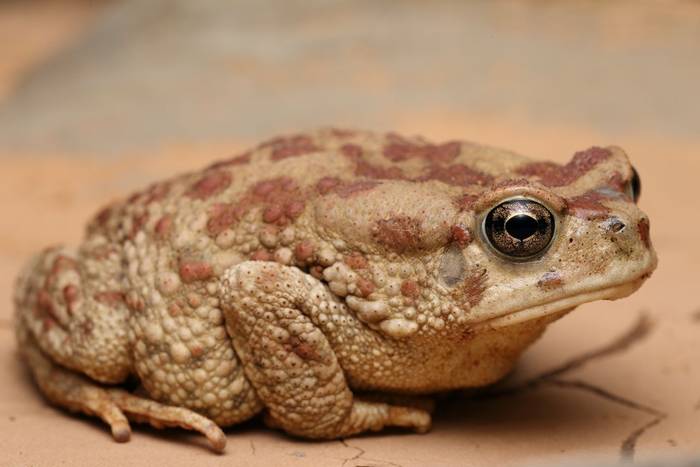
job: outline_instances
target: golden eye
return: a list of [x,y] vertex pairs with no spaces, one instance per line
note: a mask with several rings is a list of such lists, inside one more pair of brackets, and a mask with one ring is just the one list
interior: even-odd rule
[[550,210],[540,203],[533,200],[522,198],[518,198],[505,201],[495,207],[488,213],[483,222],[483,233],[489,244],[497,251],[503,255],[516,260],[528,260],[544,252],[550,246],[555,230],[555,219]]

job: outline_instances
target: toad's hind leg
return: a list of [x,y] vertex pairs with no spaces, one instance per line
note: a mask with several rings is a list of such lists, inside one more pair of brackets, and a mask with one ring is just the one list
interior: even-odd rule
[[63,248],[47,249],[35,257],[19,277],[15,291],[16,320],[26,329],[44,354],[60,365],[88,375],[92,379],[105,383],[117,383],[125,380],[131,372],[131,357],[127,334],[128,312],[122,291],[120,254],[118,249],[101,236],[89,238],[77,253]]
[[93,380],[105,383],[120,383],[132,372],[132,359],[127,333],[129,313],[123,298],[121,280],[121,261],[118,249],[100,236],[93,236],[87,240],[77,254],[61,248],[48,249],[34,258],[20,277],[15,291],[16,327],[18,346],[39,388],[46,397],[57,405],[76,411],[98,416],[110,425],[115,439],[125,441],[129,438],[130,430],[127,419],[147,422],[157,427],[178,426],[199,431],[206,435],[214,449],[221,450],[226,442],[223,433],[212,421],[185,408],[163,405],[151,400],[138,397],[120,389],[103,387]]
[[128,420],[149,423],[158,429],[167,426],[177,426],[187,429],[198,431],[207,437],[212,448],[217,451],[223,450],[226,443],[225,435],[214,422],[196,413],[184,408],[166,406],[151,400],[139,397],[117,388],[105,388],[83,376],[54,364],[39,348],[23,322],[18,322],[17,327],[17,335],[21,353],[28,365],[37,384],[44,395],[53,403],[73,411],[97,416],[110,426],[114,439],[120,443],[130,440],[131,429]]
[[[420,432],[427,431],[431,422],[430,414],[422,409],[354,399],[325,330],[340,346],[352,329],[358,333],[370,331],[361,327],[340,301],[331,294],[323,284],[313,277],[297,269],[267,262],[244,262],[228,270],[222,282],[222,297],[227,326],[246,373],[267,409],[266,423],[293,434],[311,438],[338,438],[390,426],[408,427]],[[323,325],[333,321],[344,324],[343,329]]]

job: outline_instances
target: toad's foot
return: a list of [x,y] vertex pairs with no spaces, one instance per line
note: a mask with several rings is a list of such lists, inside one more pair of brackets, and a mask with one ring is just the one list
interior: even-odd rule
[[110,425],[114,439],[119,442],[129,441],[131,432],[129,421],[146,422],[157,428],[176,426],[197,431],[206,436],[212,449],[218,452],[222,451],[226,444],[226,438],[221,429],[212,421],[188,409],[163,405],[155,401],[139,397],[120,389],[102,387],[86,378],[52,363],[38,348],[32,337],[26,332],[19,331],[22,338],[22,351],[28,363],[37,384],[44,395],[54,403],[70,410],[97,416]]
[[[351,411],[336,429],[335,433],[324,437],[341,437],[348,436],[366,431],[378,431],[389,426],[407,428],[417,433],[425,433],[429,431],[432,423],[430,412],[418,408],[390,405],[386,403],[354,400]],[[266,412],[264,419],[265,424],[271,428],[284,429],[284,425],[269,412]]]
[[157,428],[177,426],[186,429],[198,431],[207,438],[213,451],[221,452],[225,448],[226,440],[224,433],[218,425],[204,416],[185,408],[165,405],[149,399],[138,397],[125,391],[117,389],[109,389],[108,393],[115,405],[124,412],[129,419],[136,422],[145,422]]

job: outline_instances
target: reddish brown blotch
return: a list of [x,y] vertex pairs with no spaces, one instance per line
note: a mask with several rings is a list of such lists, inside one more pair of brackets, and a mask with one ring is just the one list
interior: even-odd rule
[[297,244],[294,249],[294,255],[297,260],[301,262],[305,262],[313,257],[315,248],[313,243],[308,240],[304,240]]
[[601,162],[609,158],[612,154],[608,149],[597,147],[591,147],[589,149],[575,153],[571,161],[563,166],[550,162],[536,162],[527,164],[517,169],[517,173],[527,176],[533,176],[538,177],[539,181],[544,185],[550,187],[564,186],[572,183],[592,169]]
[[463,248],[467,246],[471,243],[472,239],[471,233],[467,227],[462,224],[458,224],[451,227],[451,241],[456,242],[459,246]]
[[376,222],[372,232],[373,236],[377,242],[388,249],[393,250],[399,253],[419,248],[422,241],[422,228],[419,220],[407,216],[398,216],[385,219],[381,219]]
[[205,280],[211,278],[213,275],[213,268],[208,262],[200,260],[180,260],[179,267],[179,275],[184,283],[190,283]]
[[223,170],[211,170],[203,174],[205,175],[192,185],[189,188],[186,192],[185,195],[195,199],[204,200],[226,189],[232,183],[232,177],[229,171]]
[[291,157],[296,157],[318,151],[320,149],[314,142],[310,136],[301,134],[286,136],[274,138],[259,145],[259,149],[270,148],[270,160],[275,161]]

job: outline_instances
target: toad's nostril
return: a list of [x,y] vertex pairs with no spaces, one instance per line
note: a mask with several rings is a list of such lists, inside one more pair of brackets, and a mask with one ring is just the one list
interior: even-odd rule
[[613,222],[611,226],[611,230],[616,233],[621,232],[626,226],[624,223],[618,220],[614,222]]
[[623,231],[626,227],[626,225],[623,221],[616,217],[611,217],[603,223],[605,229],[610,232],[615,233],[619,233]]

